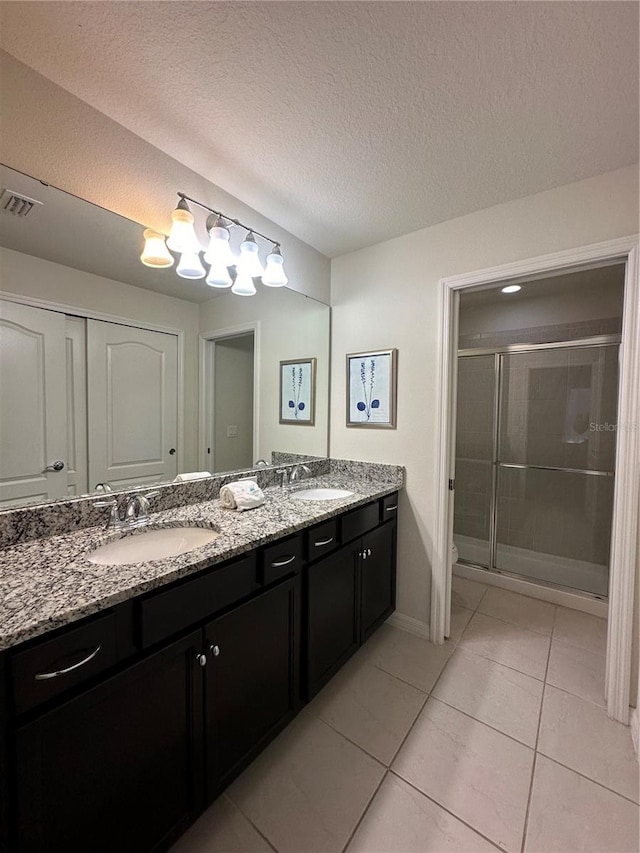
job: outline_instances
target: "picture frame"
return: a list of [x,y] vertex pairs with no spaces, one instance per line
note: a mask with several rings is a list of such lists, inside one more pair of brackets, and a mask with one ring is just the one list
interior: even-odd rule
[[346,354],[346,402],[347,408],[346,427],[396,429],[397,391],[397,348]]
[[280,361],[280,393],[279,398],[280,414],[279,423],[284,424],[304,426],[315,426],[316,372],[317,358],[309,358]]

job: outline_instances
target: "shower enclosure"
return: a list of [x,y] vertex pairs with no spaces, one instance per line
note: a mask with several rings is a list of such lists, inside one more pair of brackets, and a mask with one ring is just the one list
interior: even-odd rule
[[459,350],[454,535],[461,562],[603,598],[607,597],[616,439],[619,337],[606,335],[562,343],[509,345],[502,348]]

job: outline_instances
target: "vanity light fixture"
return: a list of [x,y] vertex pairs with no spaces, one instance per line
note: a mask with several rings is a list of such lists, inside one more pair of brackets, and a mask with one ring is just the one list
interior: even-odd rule
[[[182,193],[178,193],[180,201],[171,215],[172,227],[165,244],[164,236],[148,228],[144,232],[145,244],[141,257],[142,263],[150,267],[163,268],[171,266],[174,260],[168,249],[181,255],[175,272],[183,278],[192,279],[204,278],[207,285],[216,288],[230,288],[235,295],[250,296],[256,293],[255,279],[261,278],[263,284],[269,287],[282,287],[288,283],[279,243],[240,222]],[[205,224],[209,239],[203,258],[204,262],[210,266],[208,272],[202,262],[201,255],[203,249],[196,234],[194,217],[189,207],[189,202],[209,213]],[[246,235],[239,248],[239,254],[233,254],[230,245],[230,230],[233,226],[246,230]],[[256,237],[272,246],[264,267],[260,259],[260,249]]]
[[501,288],[502,293],[510,294],[518,292],[522,289],[520,285],[514,285],[509,285]]

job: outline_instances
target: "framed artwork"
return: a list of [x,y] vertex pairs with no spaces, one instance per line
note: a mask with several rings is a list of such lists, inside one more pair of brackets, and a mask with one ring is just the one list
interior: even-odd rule
[[315,422],[315,403],[316,357],[307,359],[295,359],[280,362],[280,424],[292,424],[313,426]]
[[397,348],[381,351],[347,354],[346,359],[347,414],[346,427],[396,428]]

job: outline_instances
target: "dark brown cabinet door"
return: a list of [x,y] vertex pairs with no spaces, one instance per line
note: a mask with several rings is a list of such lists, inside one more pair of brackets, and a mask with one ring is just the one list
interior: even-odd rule
[[207,762],[207,798],[210,802],[295,715],[298,706],[299,638],[299,580],[293,577],[205,626],[207,663],[205,683],[205,731]]
[[162,848],[185,829],[201,805],[202,703],[202,671],[195,658],[201,647],[201,632],[196,632],[19,729],[16,735],[18,834],[15,847],[20,853],[72,851],[99,853],[140,853]]
[[306,698],[310,699],[333,675],[358,647],[358,553],[357,543],[344,547],[307,568],[307,624],[306,647]]
[[363,643],[393,611],[395,607],[396,572],[395,567],[395,546],[396,526],[395,522],[389,522],[363,536],[361,551],[361,600],[360,639]]

